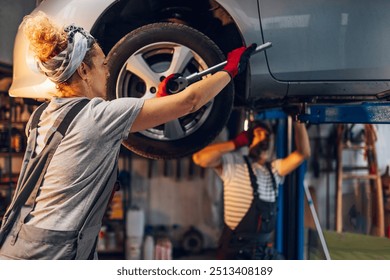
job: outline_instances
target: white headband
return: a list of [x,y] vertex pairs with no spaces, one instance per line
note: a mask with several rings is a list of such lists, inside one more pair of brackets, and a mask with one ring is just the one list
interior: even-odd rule
[[60,83],[64,82],[69,79],[80,65],[84,58],[87,52],[92,46],[96,42],[92,35],[87,32],[82,28],[74,25],[70,25],[64,29],[68,36],[68,45],[66,49],[57,55],[46,62],[38,61],[38,66],[41,71],[52,81],[56,83]]

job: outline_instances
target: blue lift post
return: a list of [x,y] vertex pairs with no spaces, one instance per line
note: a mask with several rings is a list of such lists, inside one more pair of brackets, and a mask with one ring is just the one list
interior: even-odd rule
[[316,124],[333,123],[377,124],[390,124],[390,102],[370,102],[356,103],[337,105],[311,105],[307,107],[305,111],[297,116],[298,120],[303,122]]
[[[288,259],[295,259],[302,260],[304,257],[304,193],[303,182],[306,170],[306,165],[304,164],[298,168],[295,175],[289,175],[289,181],[279,186],[278,212],[278,216],[275,234],[275,248],[284,255]],[[276,157],[281,158],[286,156],[291,152],[293,139],[290,126],[288,122],[288,117],[284,111],[275,109],[277,110],[268,110],[258,113],[255,118],[257,120],[279,120],[276,136]],[[291,185],[296,185],[293,189]]]

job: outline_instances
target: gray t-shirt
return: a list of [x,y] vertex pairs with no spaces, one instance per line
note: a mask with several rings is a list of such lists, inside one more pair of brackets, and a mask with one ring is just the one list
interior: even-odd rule
[[[36,205],[28,217],[28,224],[44,229],[67,230],[75,230],[80,227],[97,194],[107,181],[115,165],[115,161],[120,150],[122,140],[126,138],[135,119],[143,106],[143,99],[123,98],[107,101],[100,98],[93,98],[80,112],[70,125],[65,136],[56,151],[49,165],[36,200]],[[65,114],[79,98],[53,98],[49,105],[40,118],[36,150],[39,154],[47,140],[47,134],[58,117],[63,118]]]

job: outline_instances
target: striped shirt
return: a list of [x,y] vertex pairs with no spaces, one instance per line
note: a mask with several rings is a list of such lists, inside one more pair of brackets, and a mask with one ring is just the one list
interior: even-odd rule
[[[233,230],[236,228],[249,209],[253,199],[253,191],[247,166],[241,154],[237,152],[224,154],[222,158],[223,169],[221,177],[224,183],[224,220],[227,226]],[[278,194],[278,189],[274,190],[272,179],[266,167],[256,163],[252,163],[252,169],[257,178],[259,198],[264,201],[271,202],[275,202]],[[280,162],[280,160],[274,160],[271,165],[277,186],[282,183],[284,178],[278,174],[275,168]]]

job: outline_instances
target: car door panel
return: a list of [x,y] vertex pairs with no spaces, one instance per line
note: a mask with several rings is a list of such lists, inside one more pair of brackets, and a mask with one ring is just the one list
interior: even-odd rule
[[273,76],[279,80],[286,81],[376,80],[386,80],[390,78],[390,36],[386,36],[390,30],[390,1],[381,0],[373,2],[368,0],[352,1],[326,0],[304,0],[300,1],[278,0],[259,0],[262,28],[265,41],[273,41],[273,48],[268,54],[270,70]]
[[[390,36],[385,35],[390,32],[390,1],[378,0],[374,2],[367,0],[354,1],[322,0],[304,0],[300,1],[278,0],[259,0],[259,5],[262,29],[265,41],[272,41],[274,47],[267,53],[270,71],[273,77],[278,80],[291,82],[288,95],[358,95],[375,94],[388,89],[388,80],[390,80]],[[357,84],[353,81],[363,81]]]

